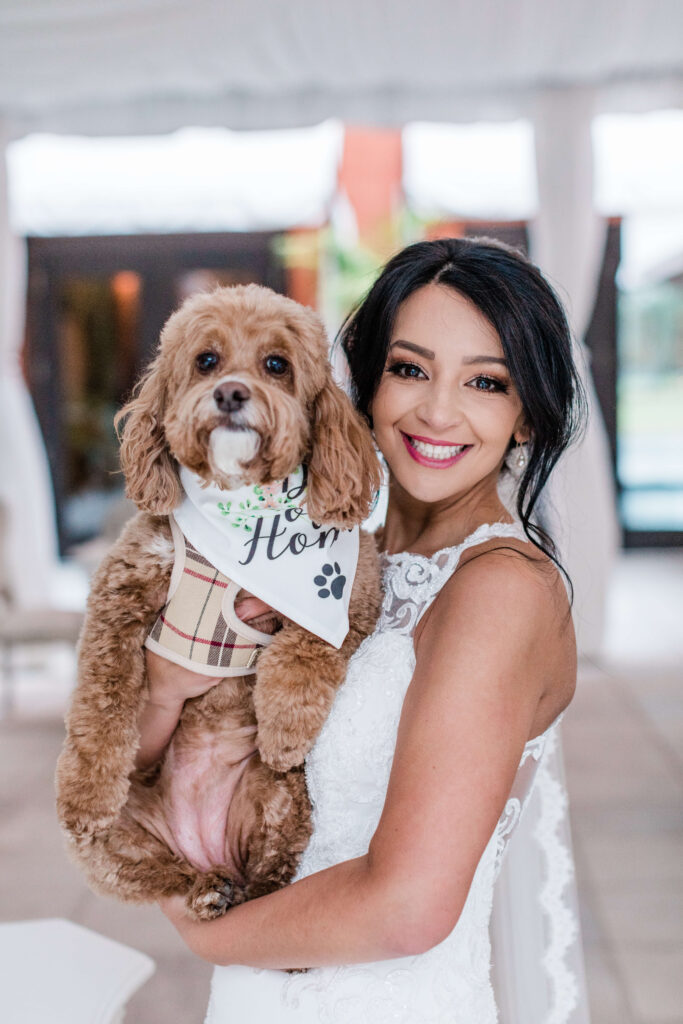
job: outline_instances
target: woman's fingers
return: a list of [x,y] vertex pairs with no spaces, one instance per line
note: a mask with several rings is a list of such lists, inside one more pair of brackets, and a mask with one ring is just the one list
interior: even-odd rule
[[187,917],[187,913],[184,896],[174,895],[173,896],[163,897],[157,901],[161,910],[172,923],[177,924]]
[[247,595],[235,605],[235,613],[242,621],[247,622],[263,614],[272,612],[271,607],[258,598],[251,595]]
[[174,663],[146,648],[145,654],[149,685],[150,700],[157,704],[175,703],[179,701],[181,705],[185,700],[200,696],[219,682],[220,678],[194,672]]
[[235,603],[235,612],[240,620],[250,625],[255,629],[263,633],[271,634],[275,633],[281,624],[281,619],[278,613],[262,600],[244,590],[241,590]]

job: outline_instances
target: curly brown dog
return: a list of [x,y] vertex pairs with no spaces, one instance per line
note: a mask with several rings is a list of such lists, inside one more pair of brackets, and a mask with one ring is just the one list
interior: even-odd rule
[[[379,572],[372,538],[361,533],[359,559],[348,610],[349,632],[339,650],[280,614],[280,628],[258,658],[256,673],[221,679],[201,697],[187,701],[165,757],[150,770],[135,770],[139,718],[148,696],[143,645],[167,599],[175,554],[169,516],[183,498],[179,466],[222,488],[282,480],[300,464],[307,467],[306,511],[316,523],[349,528],[365,520],[380,474],[369,431],[330,375],[324,326],[314,312],[260,285],[225,287],[189,298],[164,326],[157,355],[119,416],[124,420],[121,455],[128,493],[140,509],[95,574],[79,650],[79,678],[67,719],[67,738],[57,766],[57,808],[69,849],[95,890],[137,903],[185,893],[189,912],[200,919],[218,915],[231,905],[276,889],[290,881],[310,835],[310,810],[302,764],[326,718],[352,653],[375,626],[380,600]],[[211,849],[189,854],[187,837],[199,815],[215,824]]]

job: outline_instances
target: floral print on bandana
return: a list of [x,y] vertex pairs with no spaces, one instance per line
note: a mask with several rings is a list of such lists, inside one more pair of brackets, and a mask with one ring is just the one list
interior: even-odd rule
[[247,497],[239,501],[218,502],[217,506],[221,514],[226,517],[232,527],[252,533],[254,528],[253,520],[267,512],[274,514],[290,509],[298,508],[302,501],[303,495],[296,501],[289,496],[282,481],[272,484],[254,485],[252,489],[253,497]]

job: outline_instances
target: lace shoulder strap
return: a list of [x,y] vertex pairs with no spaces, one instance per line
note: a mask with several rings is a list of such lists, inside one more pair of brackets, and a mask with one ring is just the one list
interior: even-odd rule
[[429,557],[409,552],[382,555],[385,596],[378,624],[378,630],[397,630],[402,633],[411,634],[422,616],[457,567],[463,551],[496,537],[507,537],[528,541],[521,523],[492,523],[482,525],[458,545],[442,549]]

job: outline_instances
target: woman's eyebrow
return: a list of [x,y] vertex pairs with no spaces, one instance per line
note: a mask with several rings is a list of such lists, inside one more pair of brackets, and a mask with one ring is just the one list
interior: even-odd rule
[[481,362],[486,363],[496,363],[507,367],[507,363],[505,359],[501,357],[497,357],[481,355],[481,356],[464,357],[462,360],[463,364],[472,364]]
[[397,340],[390,345],[390,350],[397,346],[405,348],[428,359],[433,360],[435,359],[435,354],[433,351],[411,342],[403,340]]

